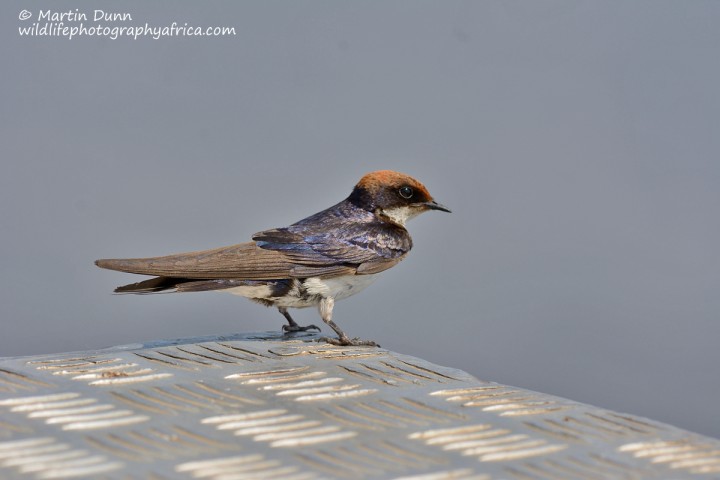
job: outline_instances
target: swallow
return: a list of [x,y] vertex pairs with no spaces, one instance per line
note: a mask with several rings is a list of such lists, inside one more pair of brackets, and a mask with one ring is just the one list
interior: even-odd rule
[[320,340],[340,346],[358,345],[377,346],[376,342],[348,337],[332,319],[335,302],[360,292],[375,280],[378,274],[394,266],[406,257],[412,247],[412,240],[405,226],[408,220],[426,211],[433,210],[451,212],[448,208],[436,202],[423,184],[408,175],[388,170],[367,173],[355,186],[348,197],[335,205],[286,227],[262,231],[252,236],[252,241],[214,249],[147,258],[115,259],[101,259],[94,262],[98,267],[124,272],[154,276],[154,278],[116,288],[114,292],[142,294],[169,291],[183,292],[222,291],[248,298],[263,305],[276,307],[289,324],[282,326],[285,333],[319,329],[316,325],[300,326],[292,318],[287,309],[317,306],[322,320],[337,334],[338,339],[325,337]]

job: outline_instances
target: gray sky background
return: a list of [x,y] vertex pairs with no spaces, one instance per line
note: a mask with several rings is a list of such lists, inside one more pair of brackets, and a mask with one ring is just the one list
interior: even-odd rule
[[[220,293],[143,296],[111,296],[112,289],[139,277],[97,269],[91,262],[100,257],[150,256],[240,243],[258,231],[295,222],[344,198],[363,173],[387,167],[416,175],[453,214],[429,213],[408,224],[416,246],[408,258],[361,294],[336,305],[336,320],[352,335],[378,340],[384,347],[470,372],[483,379],[520,386],[656,419],[720,438],[720,256],[720,88],[720,1],[552,1],[548,0],[336,2],[328,1],[87,2],[4,2],[1,8],[0,222],[2,226],[0,286],[1,357],[87,349],[156,339],[279,329],[284,319],[275,311]],[[128,11],[134,25],[232,26],[235,37],[138,39],[19,37],[20,10]],[[297,313],[299,323],[319,322],[316,311],[308,309]]]

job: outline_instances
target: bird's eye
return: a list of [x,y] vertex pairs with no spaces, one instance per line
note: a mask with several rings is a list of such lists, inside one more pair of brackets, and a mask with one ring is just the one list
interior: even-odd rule
[[408,186],[402,186],[399,190],[398,192],[400,196],[406,199],[410,199],[413,195],[413,193],[414,193],[412,188]]

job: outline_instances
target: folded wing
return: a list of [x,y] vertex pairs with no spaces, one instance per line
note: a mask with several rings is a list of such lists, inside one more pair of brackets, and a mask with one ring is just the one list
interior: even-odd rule
[[[125,259],[102,259],[95,262],[98,267],[131,273],[189,279],[234,279],[267,280],[321,275],[326,276],[334,276],[356,273],[353,266],[339,265],[335,262],[315,263],[305,266],[281,252],[259,248],[253,241],[241,244],[209,250],[157,257]],[[299,267],[303,267],[300,276],[295,271]]]

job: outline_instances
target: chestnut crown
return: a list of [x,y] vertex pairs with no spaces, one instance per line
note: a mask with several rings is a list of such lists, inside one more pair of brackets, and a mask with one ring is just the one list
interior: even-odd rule
[[411,217],[429,209],[451,212],[448,208],[436,202],[422,183],[410,176],[402,173],[389,170],[382,170],[365,174],[354,188],[348,200],[359,207],[371,211],[389,212],[401,209],[414,211]]

